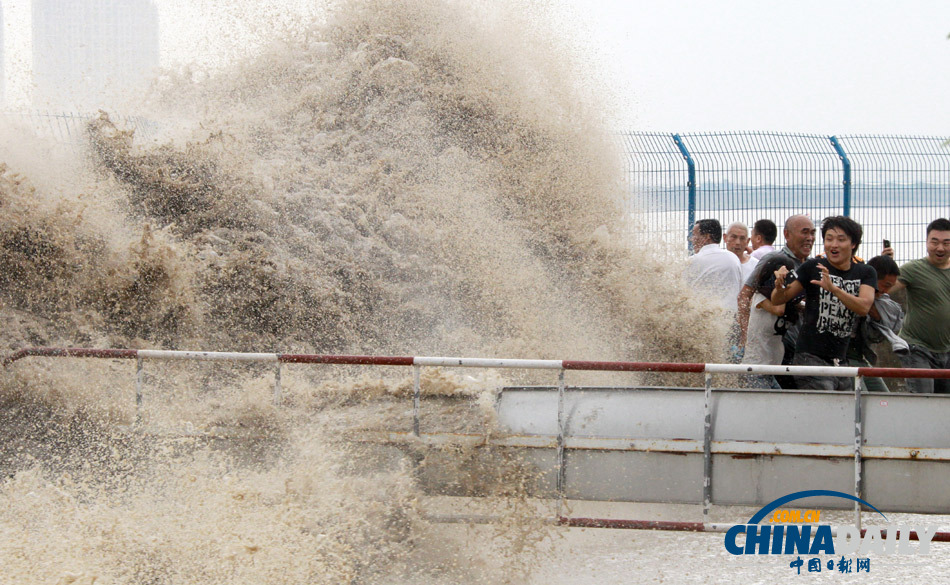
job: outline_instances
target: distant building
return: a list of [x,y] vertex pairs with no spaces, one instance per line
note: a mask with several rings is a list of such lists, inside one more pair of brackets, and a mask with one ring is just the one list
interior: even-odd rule
[[6,82],[5,55],[3,50],[4,46],[4,36],[3,34],[5,29],[4,25],[2,4],[0,4],[0,104],[4,103],[6,98]]
[[32,6],[33,102],[38,107],[60,110],[93,111],[102,107],[113,107],[143,89],[159,67],[159,38],[157,9],[151,0],[34,0]]

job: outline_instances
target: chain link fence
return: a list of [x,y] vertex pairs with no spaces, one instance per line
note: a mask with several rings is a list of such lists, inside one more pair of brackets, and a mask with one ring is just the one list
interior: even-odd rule
[[[28,129],[37,136],[48,139],[67,148],[76,148],[85,143],[85,127],[89,121],[99,116],[99,113],[87,113],[53,112],[34,110],[8,110],[1,113],[0,118],[9,126]],[[110,113],[110,118],[117,127],[134,130],[136,138],[147,140],[156,134],[158,128],[156,123],[142,116],[117,115]]]
[[[818,223],[829,215],[849,215],[864,226],[864,239],[858,254],[866,258],[879,254],[884,238],[893,244],[899,263],[925,255],[926,225],[935,218],[950,216],[950,148],[945,137],[857,135],[833,136],[762,132],[732,132],[679,134],[630,132],[621,134],[626,159],[629,194],[624,210],[639,217],[642,228],[668,244],[687,248],[688,234],[695,219],[718,218],[724,227],[739,220],[749,226],[759,219],[772,219],[780,229],[776,246],[783,245],[781,229],[788,215],[806,213]],[[821,252],[820,238],[814,251]]]
[[[878,254],[885,238],[893,244],[899,263],[925,255],[925,226],[935,218],[950,216],[950,148],[945,137],[859,135],[832,136],[765,132],[726,132],[677,134],[646,132],[625,132],[620,135],[625,156],[629,194],[624,203],[626,213],[638,216],[640,227],[662,242],[687,249],[690,229],[696,219],[718,218],[724,227],[739,220],[749,226],[759,219],[772,219],[780,229],[776,246],[784,245],[781,228],[789,215],[806,213],[818,223],[827,215],[849,215],[864,226],[864,239],[859,254],[868,257]],[[59,113],[25,110],[2,112],[7,123],[28,127],[36,134],[73,148],[84,142],[85,123],[99,114],[81,113]],[[138,138],[147,140],[158,132],[157,124],[142,116],[111,116],[118,126],[134,130]],[[816,242],[816,253],[821,251],[821,241]]]

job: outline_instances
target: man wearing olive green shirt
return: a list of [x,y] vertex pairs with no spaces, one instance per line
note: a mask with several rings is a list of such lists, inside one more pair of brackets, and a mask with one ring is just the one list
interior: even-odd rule
[[[950,369],[950,220],[942,218],[930,223],[927,228],[927,257],[909,262],[901,266],[897,284],[892,288],[891,292],[905,288],[907,292],[907,313],[899,336],[910,344],[910,353],[900,357],[903,366],[909,368]],[[908,378],[906,382],[909,391],[916,393],[950,393],[950,379]]]

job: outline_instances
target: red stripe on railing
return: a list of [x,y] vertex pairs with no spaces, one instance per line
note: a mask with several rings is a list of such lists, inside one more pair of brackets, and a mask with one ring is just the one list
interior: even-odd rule
[[19,350],[8,356],[3,359],[3,365],[5,366],[17,360],[32,356],[51,357],[105,358],[118,359],[133,359],[137,357],[137,350],[129,349],[102,349],[80,348],[65,348],[33,347]]
[[670,363],[648,362],[619,362],[597,361],[563,360],[562,367],[566,370],[611,371],[665,372],[703,373],[707,364],[697,363]]
[[[701,522],[640,520],[622,519],[586,518],[576,518],[560,516],[556,519],[558,525],[571,527],[590,528],[674,531],[701,532],[725,532],[725,526],[721,524],[708,526]],[[950,532],[937,531],[930,540],[933,542],[950,542]],[[907,539],[911,541],[919,541],[919,534],[912,530],[907,533]],[[866,535],[868,529],[862,529],[860,533],[862,538]],[[885,539],[885,532],[881,531],[881,538]]]
[[[937,531],[930,540],[933,542],[950,542],[950,532],[945,532]],[[920,539],[918,533],[912,530],[908,534],[908,540],[913,541],[919,541]],[[861,537],[864,538],[868,530],[867,528],[860,530]],[[881,538],[882,542],[886,537],[886,531],[880,531]],[[903,531],[897,531],[899,536],[903,536]]]
[[946,379],[950,378],[950,370],[923,369],[909,368],[890,368],[868,367],[858,367],[858,375],[870,377],[884,377],[893,378],[897,377],[910,378],[929,378]]
[[[722,364],[600,361],[563,360],[560,367],[567,370],[607,371],[705,373],[710,366],[717,366],[722,369]],[[314,354],[276,354],[279,362],[287,363],[334,364],[400,366],[413,366],[418,358],[403,356],[326,355]],[[36,347],[21,349],[1,358],[4,367],[11,363],[30,356],[51,357],[72,357],[126,359],[138,358],[138,350],[123,349],[63,348]],[[950,369],[943,370],[929,369],[864,367],[855,369],[859,375],[888,378],[925,378],[950,379]],[[520,367],[517,365],[499,365],[498,367]],[[787,373],[794,375],[795,366],[791,366],[792,370]],[[504,363],[509,360],[492,360]]]
[[369,365],[413,366],[414,357],[390,356],[370,356],[348,355],[327,355],[305,354],[278,354],[278,361],[282,363],[336,364]]
[[24,349],[16,351],[9,355],[3,357],[1,361],[3,366],[4,367],[13,362],[28,356],[29,354],[28,350]]
[[641,520],[608,519],[592,518],[576,518],[559,516],[556,522],[560,525],[569,527],[647,530],[706,532],[703,522],[688,522]]

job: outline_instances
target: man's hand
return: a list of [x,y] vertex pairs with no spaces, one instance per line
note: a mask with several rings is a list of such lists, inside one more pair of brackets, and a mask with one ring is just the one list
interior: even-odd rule
[[812,280],[811,283],[817,285],[826,290],[833,293],[836,287],[830,278],[830,274],[828,268],[824,265],[819,263],[817,266],[821,274],[820,280]]
[[782,266],[774,272],[775,278],[775,288],[784,289],[786,288],[785,279],[789,272],[787,266]]

